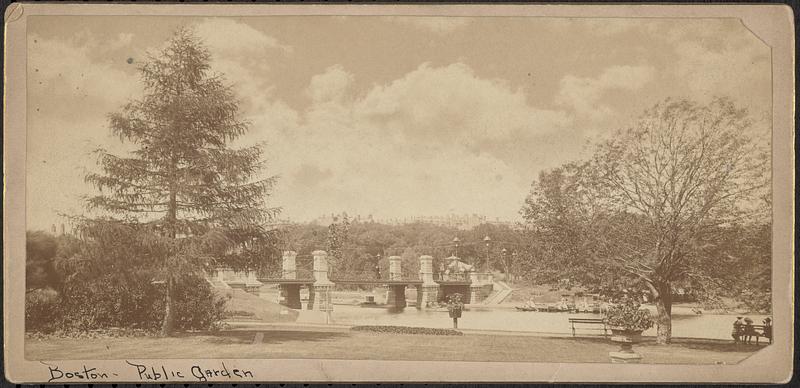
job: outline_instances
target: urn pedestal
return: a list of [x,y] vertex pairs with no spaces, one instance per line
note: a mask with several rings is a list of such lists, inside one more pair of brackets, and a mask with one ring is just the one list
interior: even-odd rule
[[634,352],[632,348],[634,344],[641,342],[641,336],[642,330],[628,330],[617,328],[611,328],[612,332],[611,341],[620,344],[620,351],[610,352],[609,354],[612,363],[640,363],[642,358],[640,354]]

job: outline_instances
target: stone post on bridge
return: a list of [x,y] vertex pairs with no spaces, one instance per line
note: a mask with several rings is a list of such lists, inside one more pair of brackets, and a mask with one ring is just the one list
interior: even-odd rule
[[[293,309],[301,309],[300,284],[284,283],[279,284],[281,304]],[[284,251],[282,258],[282,279],[287,280],[294,280],[297,278],[296,269],[296,257],[297,253],[293,251]]]
[[[389,307],[400,308],[406,307],[405,294],[405,285],[399,284],[387,284],[387,304]],[[400,256],[391,256],[388,258],[389,262],[389,281],[398,281],[402,280],[402,269],[401,264],[402,260]]]
[[417,287],[417,309],[425,309],[437,301],[439,286],[434,280],[433,275],[433,257],[428,255],[423,255],[419,257],[420,265],[419,274],[422,285]]
[[470,288],[469,287],[470,292],[469,299],[469,303],[475,304],[481,302],[481,293],[482,285],[480,282],[478,274],[476,271],[473,270],[469,272]]
[[332,299],[332,292],[335,284],[328,279],[328,268],[327,251],[319,250],[312,252],[314,260],[313,265],[313,275],[315,281],[310,290],[309,295],[308,309],[318,311],[329,313],[333,310]]
[[284,251],[282,257],[282,279],[297,279],[296,266],[296,259],[297,253],[293,251]]
[[402,260],[400,256],[391,256],[388,258],[389,262],[389,280],[402,280],[402,270],[401,266]]

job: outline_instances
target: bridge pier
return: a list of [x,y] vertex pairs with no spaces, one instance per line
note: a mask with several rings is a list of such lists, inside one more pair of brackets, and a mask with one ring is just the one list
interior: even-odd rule
[[405,285],[388,285],[387,298],[387,305],[391,308],[402,309],[408,306],[405,297]]
[[422,286],[417,286],[417,309],[425,309],[437,301],[439,286],[433,279],[433,257],[428,255],[423,255],[419,257],[420,263],[420,278],[422,282]]
[[[387,285],[387,305],[392,308],[396,308],[400,309],[405,308],[407,304],[405,298],[405,285]],[[388,258],[389,262],[389,280],[396,281],[402,280],[402,265],[401,267],[402,260],[400,256],[391,256]]]
[[300,293],[301,284],[280,284],[279,286],[281,299],[280,304],[293,309],[302,309]]
[[[280,296],[280,304],[293,309],[302,309],[300,293],[301,284],[279,284]],[[282,257],[282,279],[291,280],[296,279],[296,252],[292,251],[284,251]]]
[[335,284],[328,279],[328,271],[327,252],[320,250],[312,252],[314,258],[313,267],[314,283],[309,290],[309,295],[308,310],[328,312],[333,311],[332,298],[332,292]]

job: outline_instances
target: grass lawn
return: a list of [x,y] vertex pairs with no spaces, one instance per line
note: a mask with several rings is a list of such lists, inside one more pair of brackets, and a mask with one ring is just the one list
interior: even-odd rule
[[[242,290],[232,289],[227,290],[216,290],[217,294],[226,299],[225,309],[235,316],[244,313],[251,318],[267,322],[292,322],[297,319],[298,313],[296,310],[288,309],[278,304],[248,293]],[[286,311],[285,315],[279,314],[282,310]]]
[[[581,338],[552,338],[548,337],[468,334],[457,336],[407,335],[354,332],[347,329],[283,328],[278,327],[254,330],[236,330],[217,333],[187,334],[172,338],[113,338],[88,340],[84,339],[26,339],[25,358],[33,360],[85,359],[186,358],[208,359],[213,358],[311,358],[409,360],[563,362],[609,362],[608,352],[617,350],[618,346],[601,337]],[[672,345],[660,346],[650,341],[635,346],[636,351],[643,355],[645,363],[704,364],[724,363],[731,364],[739,362],[760,348],[754,345],[737,345],[725,341],[676,339]]]

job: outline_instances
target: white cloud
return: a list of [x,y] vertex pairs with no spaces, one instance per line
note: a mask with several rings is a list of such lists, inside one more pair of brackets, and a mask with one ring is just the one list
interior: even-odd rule
[[424,64],[401,78],[387,85],[374,88],[358,104],[358,114],[365,120],[373,120],[399,124],[404,134],[416,140],[443,143],[459,143],[469,145],[478,145],[484,141],[500,141],[533,137],[557,130],[568,123],[568,119],[562,112],[538,109],[529,105],[523,92],[512,88],[505,81],[478,78],[467,65],[457,63],[437,68]]
[[324,73],[315,75],[311,79],[310,84],[307,90],[307,94],[311,97],[314,103],[321,103],[331,101],[340,101],[344,96],[348,88],[354,80],[354,76],[346,71],[341,65],[335,65],[326,69]]
[[285,208],[286,215],[301,219],[312,218],[335,209],[386,216],[405,216],[409,211],[421,214],[438,214],[452,212],[475,212],[515,217],[530,182],[527,170],[522,172],[507,162],[501,146],[500,153],[487,145],[532,142],[539,136],[561,130],[570,122],[563,113],[535,108],[527,103],[525,93],[511,89],[504,81],[479,78],[468,66],[458,63],[442,67],[424,65],[389,83],[376,86],[362,95],[350,95],[348,87],[355,77],[341,66],[333,66],[310,80],[308,91],[313,101],[296,126],[280,133],[270,132],[268,151],[274,161],[272,167],[283,174],[275,199],[276,203],[296,204]]
[[602,103],[602,98],[606,92],[616,89],[630,91],[635,91],[640,89],[653,79],[655,72],[655,68],[648,66],[635,66],[623,65],[608,67],[596,78],[565,75],[560,82],[560,88],[555,100],[558,104],[570,107],[575,111],[576,115],[593,120],[602,120],[612,115],[612,109],[607,105]]

